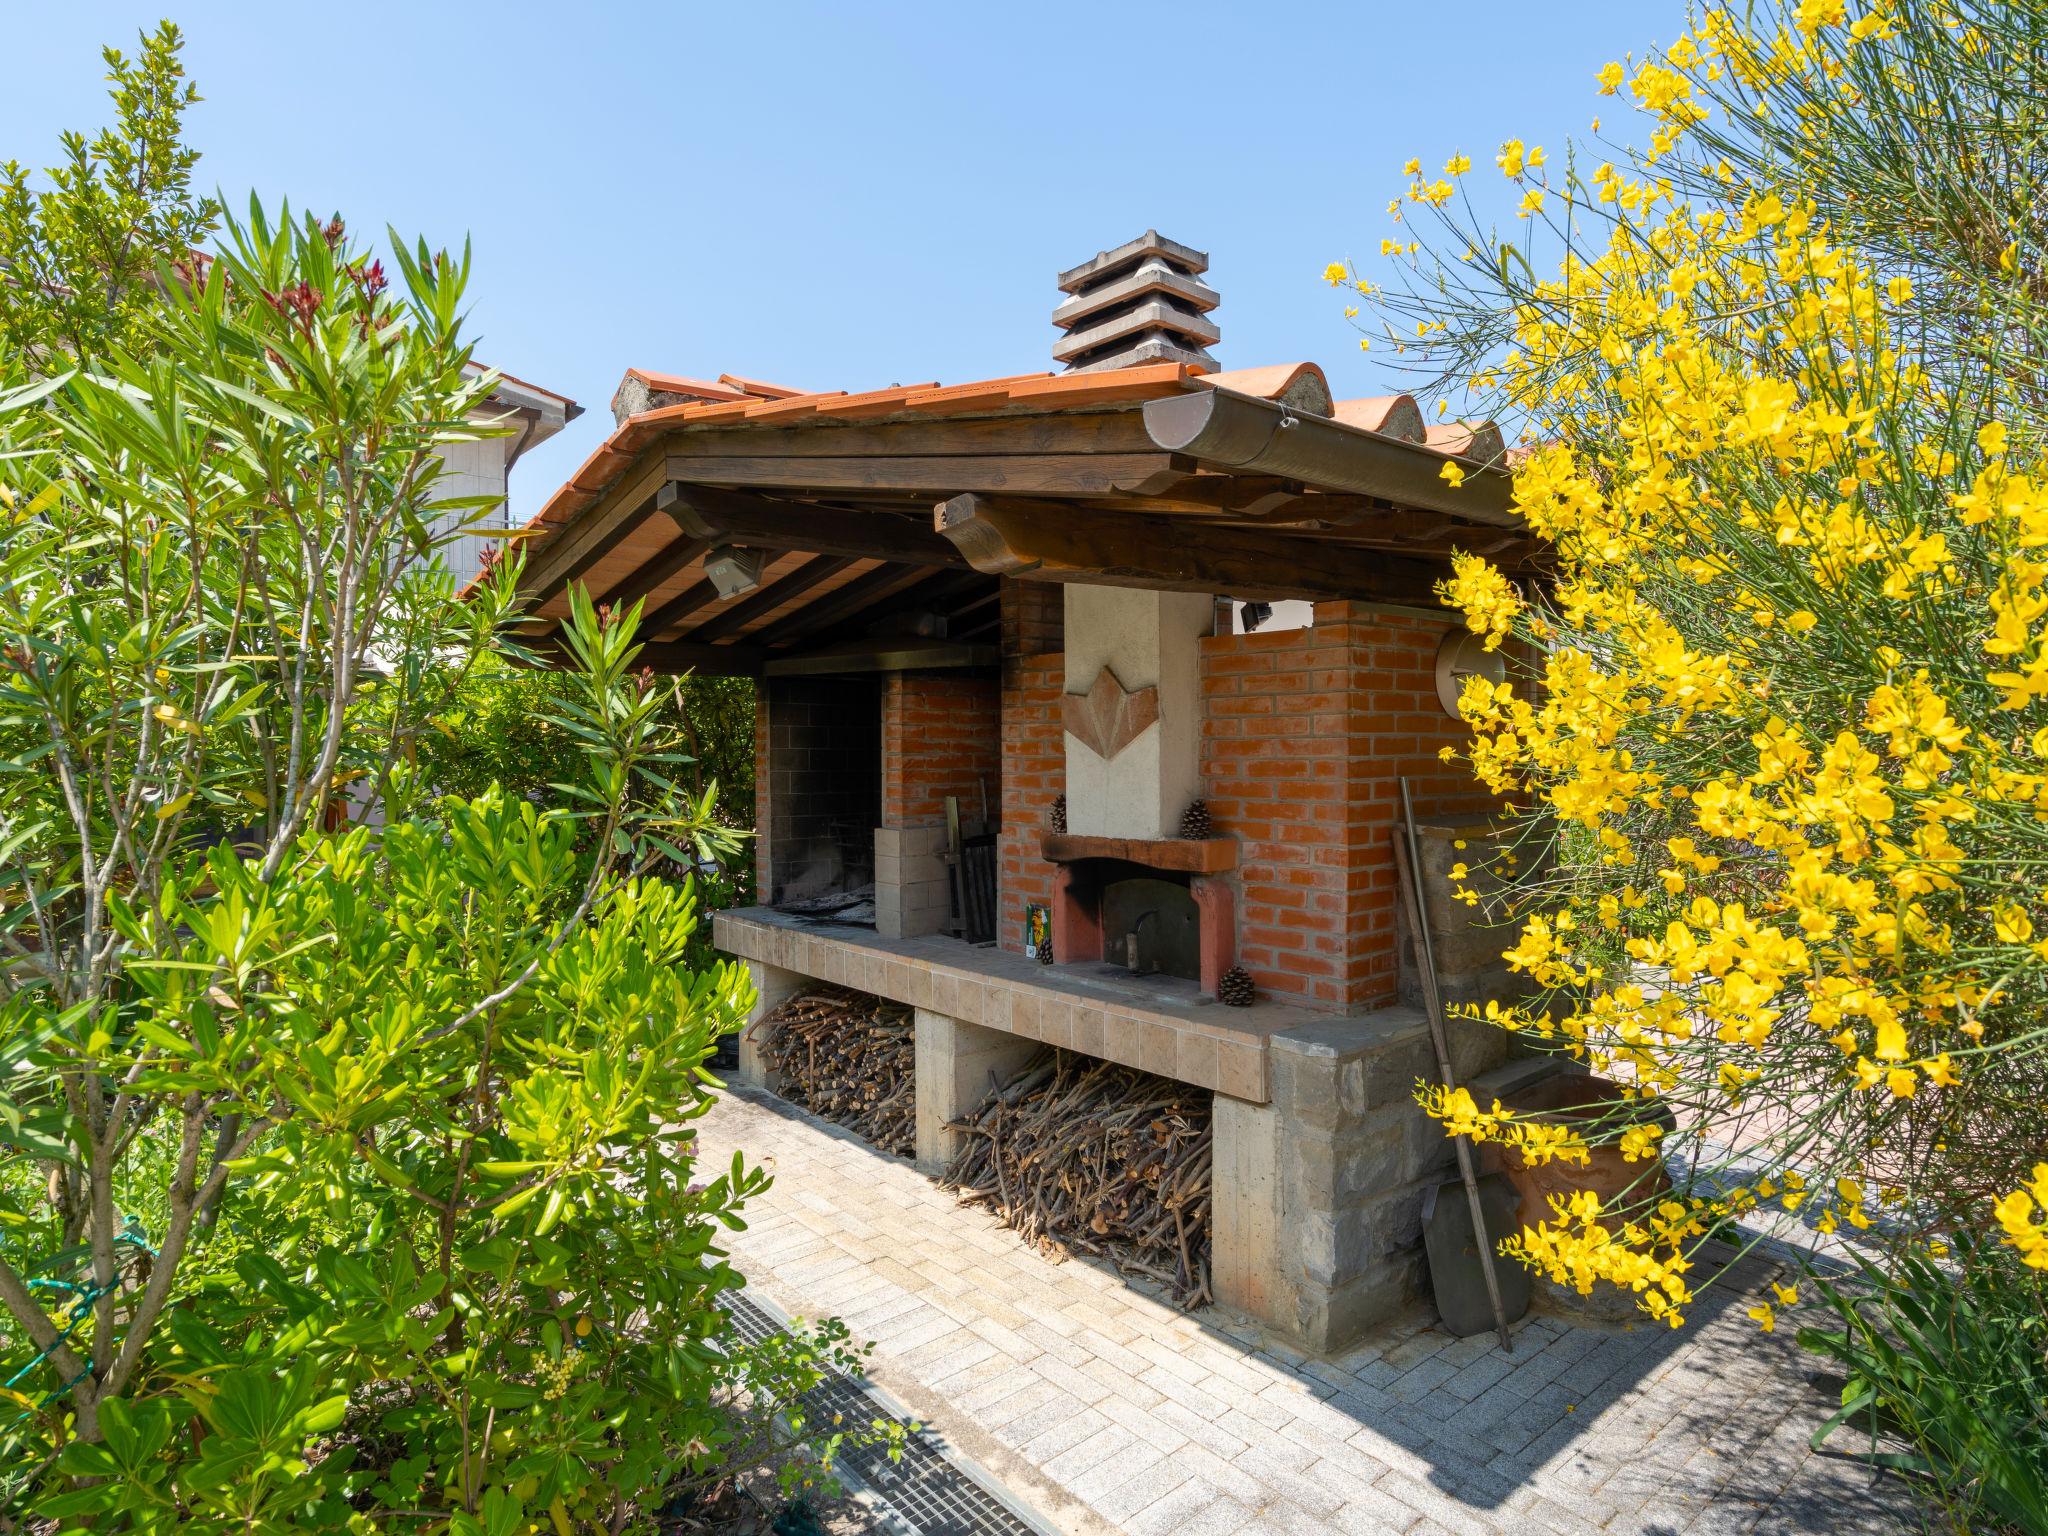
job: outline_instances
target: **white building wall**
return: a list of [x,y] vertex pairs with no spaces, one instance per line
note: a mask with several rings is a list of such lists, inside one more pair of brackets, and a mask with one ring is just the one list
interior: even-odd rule
[[[475,509],[444,515],[432,524],[437,535],[459,524],[478,530],[485,528],[501,529],[507,526],[507,511],[503,499],[507,492],[506,450],[512,439],[496,437],[448,445],[440,453],[447,470],[436,489],[441,497],[496,496],[500,505],[479,516]],[[459,588],[478,575],[483,550],[494,541],[479,531],[471,531],[443,548],[442,558]]]

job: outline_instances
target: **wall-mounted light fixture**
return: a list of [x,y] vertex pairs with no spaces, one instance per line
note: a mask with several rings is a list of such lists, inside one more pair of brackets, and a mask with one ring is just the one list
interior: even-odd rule
[[705,572],[721,598],[732,598],[753,590],[759,586],[765,562],[765,555],[760,551],[721,545],[714,549],[705,559]]
[[1445,636],[1438,650],[1435,665],[1435,680],[1438,697],[1445,711],[1454,718],[1459,718],[1458,700],[1466,679],[1474,675],[1483,676],[1489,683],[1498,684],[1506,679],[1505,659],[1498,650],[1485,650],[1483,636],[1468,632],[1454,632]]

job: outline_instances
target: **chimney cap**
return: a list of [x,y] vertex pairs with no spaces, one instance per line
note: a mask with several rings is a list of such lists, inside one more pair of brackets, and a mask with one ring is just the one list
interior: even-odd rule
[[1062,292],[1073,293],[1119,272],[1126,266],[1133,267],[1150,255],[1162,258],[1172,268],[1193,275],[1205,272],[1209,265],[1208,254],[1163,237],[1153,228],[1138,237],[1100,253],[1089,260],[1058,274],[1057,285]]

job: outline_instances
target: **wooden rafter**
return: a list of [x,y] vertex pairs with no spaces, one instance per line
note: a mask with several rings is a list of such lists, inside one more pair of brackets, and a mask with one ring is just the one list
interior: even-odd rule
[[680,537],[613,587],[603,598],[617,607],[623,607],[650,595],[685,570],[712,547],[709,540]]
[[749,623],[798,597],[856,563],[851,557],[820,555],[813,558],[781,578],[768,583],[756,592],[692,628],[684,638],[697,643],[705,643],[742,632]]
[[884,564],[809,604],[777,626],[776,642],[784,645],[831,630],[843,622],[883,606],[898,595],[933,579],[931,568]]

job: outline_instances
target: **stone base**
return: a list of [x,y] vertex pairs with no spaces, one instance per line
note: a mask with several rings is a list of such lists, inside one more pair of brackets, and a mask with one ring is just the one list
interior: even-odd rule
[[[1276,1034],[1271,1041],[1273,1100],[1264,1106],[1217,1097],[1213,1278],[1217,1300],[1247,1311],[1311,1353],[1339,1353],[1369,1329],[1413,1308],[1427,1296],[1421,1213],[1424,1196],[1455,1166],[1454,1146],[1413,1101],[1416,1083],[1436,1080],[1435,1058],[1425,1018],[1410,1009],[1393,1009]],[[1490,1027],[1459,1025],[1451,1033],[1454,1064],[1461,1082],[1495,1064],[1505,1052],[1505,1037]]]

